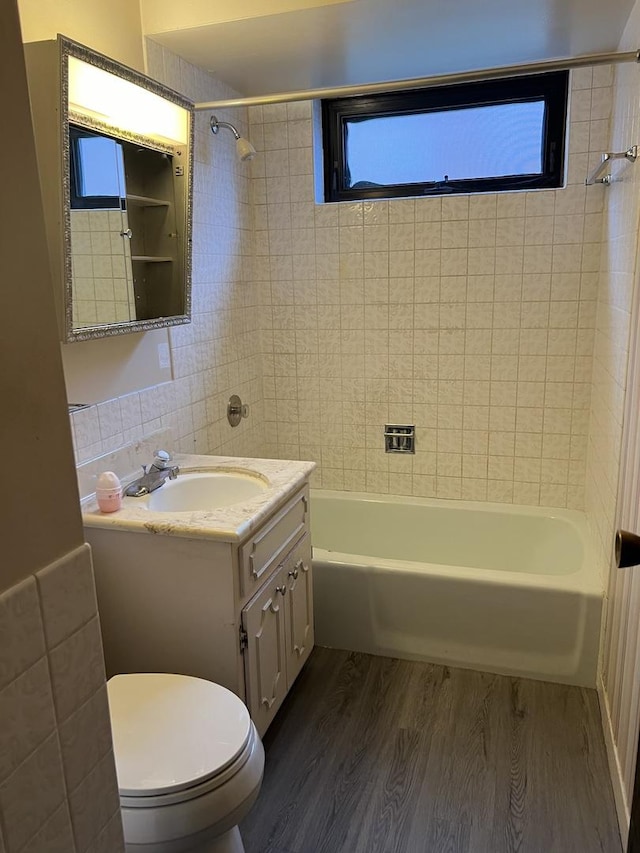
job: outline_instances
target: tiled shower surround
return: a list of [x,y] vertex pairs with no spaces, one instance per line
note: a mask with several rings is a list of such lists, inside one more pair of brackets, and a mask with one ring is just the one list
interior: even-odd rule
[[[263,312],[263,373],[267,451],[271,455],[311,458],[318,462],[321,487],[379,492],[576,507],[583,507],[592,357],[602,226],[603,187],[584,187],[589,164],[607,147],[612,71],[600,68],[573,73],[570,116],[568,188],[552,191],[431,198],[314,206],[311,103],[250,109],[250,137],[263,156],[253,162],[257,268],[269,274],[270,310]],[[416,456],[394,456],[383,453],[384,423],[415,423]]]
[[[247,133],[259,153],[250,166],[234,161],[233,139],[211,138],[207,114],[197,115],[194,244],[194,323],[171,330],[176,381],[80,412],[72,418],[79,462],[157,429],[172,427],[178,450],[313,459],[319,466],[314,485],[329,488],[583,508],[593,349],[601,250],[603,186],[584,187],[584,178],[608,145],[612,71],[601,67],[572,73],[567,189],[559,190],[324,205],[314,203],[311,102],[249,109]],[[226,96],[224,87],[149,41],[150,74],[197,99]],[[385,455],[383,433],[385,423],[410,423],[416,426],[416,456]],[[251,416],[233,431],[223,417],[229,393],[239,393],[251,408]],[[238,109],[224,114],[244,132],[248,113]]]

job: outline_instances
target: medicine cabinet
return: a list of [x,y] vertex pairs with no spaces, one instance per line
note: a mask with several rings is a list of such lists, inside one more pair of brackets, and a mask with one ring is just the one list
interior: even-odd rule
[[60,35],[57,40],[25,44],[25,51],[46,225],[61,339],[68,343],[190,322],[191,313],[191,259],[193,104],[189,100],[141,74]]

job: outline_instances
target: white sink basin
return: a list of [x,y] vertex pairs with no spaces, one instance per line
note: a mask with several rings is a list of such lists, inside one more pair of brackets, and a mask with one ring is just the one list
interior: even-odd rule
[[248,472],[195,472],[179,474],[175,480],[168,480],[144,499],[144,504],[148,510],[159,512],[182,512],[205,511],[236,504],[254,498],[266,490],[269,486],[265,481]]

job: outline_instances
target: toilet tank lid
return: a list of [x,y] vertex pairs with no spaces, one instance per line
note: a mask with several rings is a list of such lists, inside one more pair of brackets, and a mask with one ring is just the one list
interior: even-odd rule
[[251,723],[246,706],[235,694],[220,685],[196,677],[159,673],[138,673],[113,676],[107,684],[118,784],[121,795],[140,796],[176,792],[203,782],[223,771],[242,751],[250,737]]

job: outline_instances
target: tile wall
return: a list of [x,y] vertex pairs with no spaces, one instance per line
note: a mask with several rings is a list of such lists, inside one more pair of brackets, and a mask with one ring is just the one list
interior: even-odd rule
[[[80,463],[160,429],[172,429],[176,450],[313,459],[319,464],[315,485],[331,488],[583,508],[602,229],[603,186],[584,187],[584,177],[608,145],[612,71],[604,67],[573,71],[567,189],[552,191],[333,205],[314,204],[311,103],[250,108],[248,132],[244,110],[231,110],[223,115],[249,136],[261,155],[249,165],[236,162],[232,137],[210,135],[208,114],[197,115],[194,238],[194,323],[170,330],[175,381],[92,406],[71,416],[77,457]],[[232,94],[223,85],[154,43],[148,42],[148,73],[199,101]],[[383,453],[384,423],[415,423],[418,449],[414,458]],[[251,416],[233,431],[223,415],[229,394],[238,392],[251,407]]]
[[[196,115],[194,189],[193,323],[170,329],[174,380],[79,411],[71,416],[76,459],[80,463],[117,448],[160,429],[170,429],[175,439],[173,449],[185,452],[264,456],[259,333],[261,307],[258,286],[251,280],[252,240],[250,201],[250,165],[236,161],[233,134],[224,131],[214,138],[209,127],[209,112]],[[155,43],[147,41],[147,62],[149,75],[196,101],[233,97],[237,93]],[[235,392],[250,406],[250,416],[232,430],[226,419],[226,401]],[[246,110],[220,110],[217,117],[233,122],[246,135]]]
[[[250,137],[261,155],[253,164],[256,269],[265,302],[262,318],[264,405],[267,455],[313,459],[320,465],[316,483],[327,488],[575,507],[583,507],[593,348],[601,248],[603,187],[584,187],[587,170],[607,147],[612,76],[610,67],[574,71],[572,82],[567,189],[551,191],[318,206],[314,205],[311,103],[250,108]],[[387,455],[383,450],[384,423],[415,423],[417,450],[415,457]]]
[[[636,283],[640,202],[639,190],[640,180],[636,166],[621,164],[616,169],[616,181],[607,189],[604,225],[598,309],[595,328],[591,409],[586,486],[586,507],[596,533],[596,540],[600,549],[599,562],[607,567],[610,563],[616,508],[627,368],[632,300]],[[615,110],[611,124],[611,140],[607,150],[623,151],[640,137],[639,102],[637,68],[630,63],[617,66],[612,100]]]
[[73,327],[87,326],[116,322],[125,322],[135,319],[135,303],[130,259],[131,255],[130,242],[122,236],[122,232],[128,230],[127,211],[109,210],[71,210],[70,217],[73,260],[72,276],[74,297],[73,304]]
[[0,850],[10,853],[115,853],[124,850],[107,699],[102,649],[89,547],[85,545],[0,594],[0,813]]

